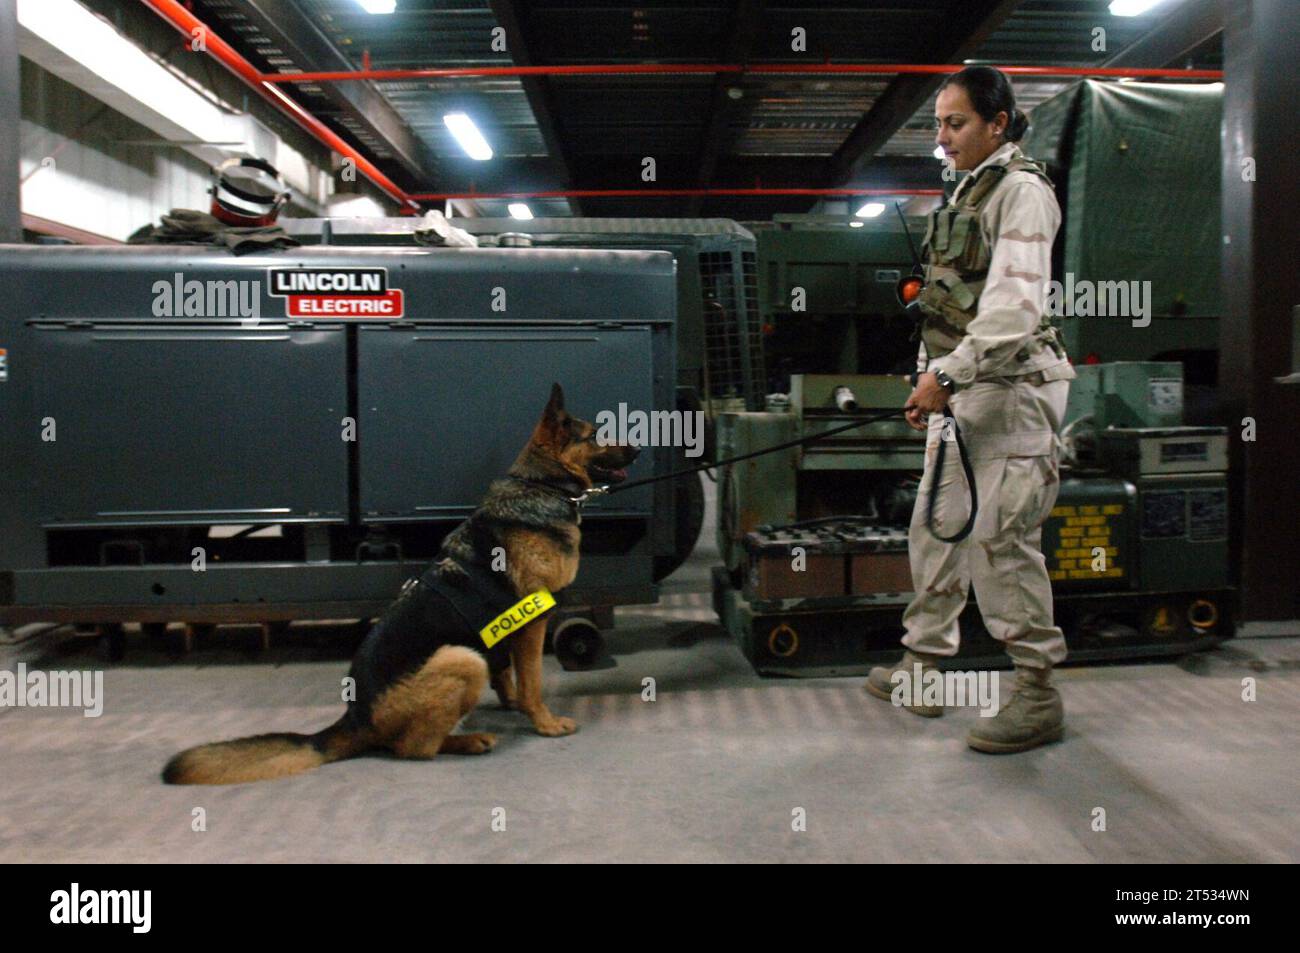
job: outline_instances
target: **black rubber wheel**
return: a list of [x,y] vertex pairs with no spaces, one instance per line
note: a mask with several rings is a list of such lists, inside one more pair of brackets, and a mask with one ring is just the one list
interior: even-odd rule
[[[656,556],[654,562],[654,581],[659,582],[666,578],[688,559],[698,540],[703,526],[705,513],[705,499],[702,472],[682,476],[674,481],[674,550],[672,554]],[[678,455],[676,467],[680,468],[692,464],[692,458],[688,458],[683,454]]]
[[185,639],[185,648],[187,652],[191,650],[205,647],[211,647],[212,637],[217,627],[215,623],[188,623]]
[[604,648],[605,641],[599,630],[591,621],[584,618],[576,617],[562,621],[556,628],[554,636],[554,650],[557,658],[565,670],[578,671],[592,669]]
[[100,635],[98,645],[100,656],[109,662],[118,662],[124,658],[126,649],[126,636],[124,626],[118,623],[100,625]]

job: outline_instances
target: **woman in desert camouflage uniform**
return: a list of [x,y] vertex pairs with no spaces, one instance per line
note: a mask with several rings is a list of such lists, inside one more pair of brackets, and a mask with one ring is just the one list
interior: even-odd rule
[[[1028,127],[1005,75],[990,67],[969,67],[946,80],[936,101],[937,143],[957,170],[970,171],[945,205],[932,214],[925,242],[926,282],[917,302],[923,317],[917,383],[905,406],[908,424],[927,433],[925,471],[910,526],[910,557],[915,595],[904,616],[904,658],[898,665],[872,669],[866,689],[874,695],[890,699],[896,671],[926,671],[959,650],[958,620],[972,583],[987,630],[1006,645],[1017,671],[1014,695],[994,718],[980,718],[967,739],[972,748],[988,752],[1022,751],[1062,737],[1063,709],[1059,693],[1049,684],[1051,669],[1067,655],[1062,631],[1054,625],[1050,584],[1041,549],[1041,529],[1058,493],[1059,432],[1073,370],[1046,308],[1053,242],[1061,214],[1047,174],[1015,146]],[[978,513],[969,537],[948,544],[935,536],[954,536],[970,515],[966,480],[953,452],[946,456],[931,530],[926,526],[931,473],[944,431],[944,407],[951,408],[968,449],[978,494]],[[926,716],[942,715],[942,707],[912,704],[910,710]]]

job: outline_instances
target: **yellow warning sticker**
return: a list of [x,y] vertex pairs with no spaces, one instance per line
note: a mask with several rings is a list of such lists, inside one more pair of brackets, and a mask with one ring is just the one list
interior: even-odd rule
[[1049,515],[1061,521],[1058,527],[1058,547],[1049,554],[1049,577],[1052,581],[1116,578],[1125,577],[1125,569],[1116,563],[1120,554],[1112,539],[1111,517],[1123,515],[1123,504],[1056,506]]
[[485,626],[480,631],[480,635],[485,645],[489,649],[514,632],[522,628],[555,606],[557,601],[547,589],[543,588],[525,597]]

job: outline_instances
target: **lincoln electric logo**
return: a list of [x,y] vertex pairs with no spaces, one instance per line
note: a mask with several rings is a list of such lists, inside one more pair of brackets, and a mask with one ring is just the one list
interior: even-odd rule
[[269,295],[286,299],[286,317],[302,317],[399,318],[403,316],[403,293],[401,289],[388,289],[387,268],[343,267],[339,268],[269,268]]

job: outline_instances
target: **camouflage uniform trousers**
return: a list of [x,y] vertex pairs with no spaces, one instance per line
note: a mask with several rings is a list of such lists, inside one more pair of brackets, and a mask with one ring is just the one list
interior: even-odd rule
[[[960,389],[949,402],[969,454],[979,497],[978,515],[971,534],[957,544],[938,541],[925,526],[931,475],[945,418],[942,413],[930,414],[923,478],[910,525],[909,552],[915,596],[905,612],[903,645],[915,651],[950,657],[959,651],[958,619],[972,585],[987,631],[1004,643],[1015,664],[1047,669],[1065,659],[1066,647],[1062,631],[1054,625],[1050,583],[1041,546],[1041,527],[1053,507],[1059,491],[1060,430],[1069,388],[1069,379],[1034,383],[1041,375],[979,381]],[[956,533],[969,517],[969,490],[954,442],[948,443],[934,518],[936,532],[947,537]]]

